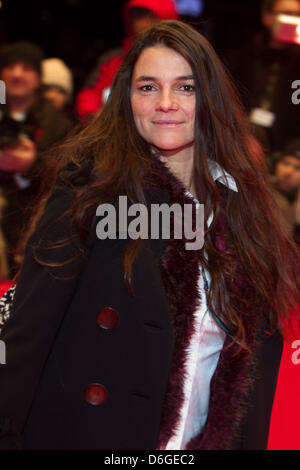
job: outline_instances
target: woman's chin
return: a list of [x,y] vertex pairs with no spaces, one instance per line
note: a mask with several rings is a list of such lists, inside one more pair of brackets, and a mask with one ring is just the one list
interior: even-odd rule
[[181,153],[179,152],[187,151],[193,148],[194,147],[194,143],[190,143],[188,144],[178,145],[162,144],[158,145],[152,144],[152,150],[154,153],[158,153],[166,157],[175,155]]

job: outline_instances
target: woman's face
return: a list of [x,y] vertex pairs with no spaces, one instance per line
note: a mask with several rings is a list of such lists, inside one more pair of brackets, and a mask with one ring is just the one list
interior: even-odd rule
[[136,126],[139,133],[152,147],[159,150],[162,155],[173,154],[184,151],[193,151],[194,145],[194,132],[196,103],[195,86],[192,70],[189,64],[179,53],[165,46],[155,46],[144,49],[136,63],[133,72],[131,88],[131,105]]

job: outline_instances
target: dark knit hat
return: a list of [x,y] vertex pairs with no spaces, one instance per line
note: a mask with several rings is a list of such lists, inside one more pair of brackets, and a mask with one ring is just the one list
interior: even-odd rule
[[288,143],[284,148],[282,154],[282,156],[292,156],[300,159],[300,138],[296,138],[292,140],[288,142]]
[[3,46],[0,50],[0,69],[14,62],[20,61],[25,63],[29,65],[41,75],[41,63],[43,59],[43,52],[41,48],[36,44],[29,41],[20,41],[14,43]]

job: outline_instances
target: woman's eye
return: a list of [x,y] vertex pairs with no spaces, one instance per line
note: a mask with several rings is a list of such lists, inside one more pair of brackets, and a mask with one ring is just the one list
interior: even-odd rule
[[179,86],[180,90],[187,92],[193,92],[195,91],[195,87],[194,85],[184,84]]
[[139,88],[142,91],[152,91],[156,88],[152,85],[145,85]]

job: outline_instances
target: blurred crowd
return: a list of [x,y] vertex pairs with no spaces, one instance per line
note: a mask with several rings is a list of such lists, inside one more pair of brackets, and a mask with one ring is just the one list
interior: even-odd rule
[[[51,157],[49,150],[59,143],[77,124],[84,126],[90,118],[99,112],[109,95],[114,76],[137,35],[146,28],[163,19],[179,19],[173,0],[128,0],[123,10],[123,14],[126,36],[119,48],[106,51],[97,60],[92,70],[88,70],[80,91],[75,95],[72,71],[60,57],[45,57],[39,45],[25,40],[2,45],[0,52],[0,78],[5,84],[5,100],[0,98],[0,280],[11,279],[16,273],[22,260],[24,234],[28,228],[33,202],[39,193],[40,186],[47,177],[47,166]],[[271,186],[279,208],[278,216],[283,218],[288,229],[300,245],[300,106],[292,101],[293,82],[300,81],[300,27],[298,22],[298,36],[282,35],[280,19],[285,19],[286,24],[296,24],[300,17],[300,0],[261,0],[261,26],[258,32],[239,48],[229,51],[223,58],[241,97],[253,134],[263,147],[270,176]],[[285,18],[294,19],[290,23]]]

